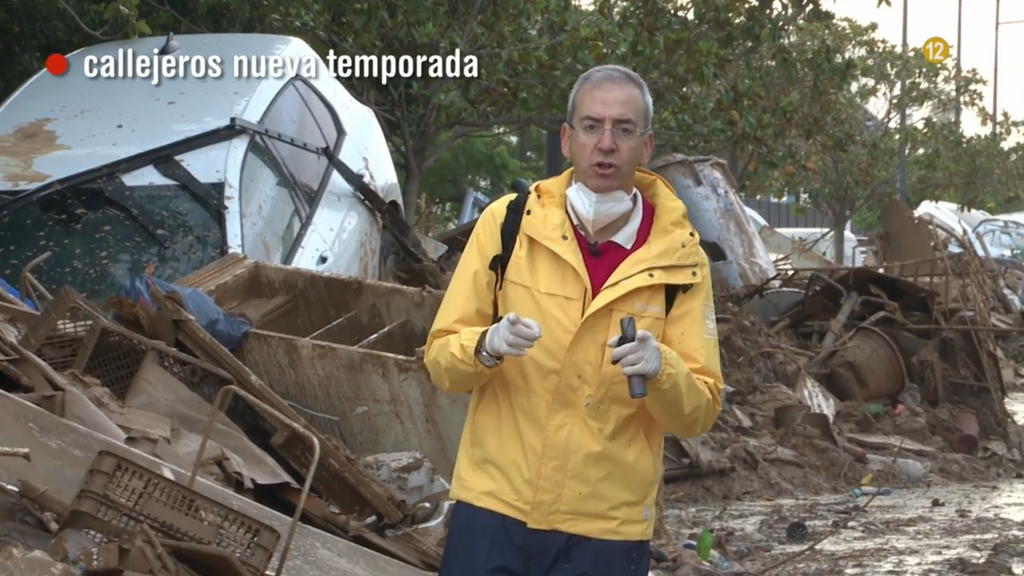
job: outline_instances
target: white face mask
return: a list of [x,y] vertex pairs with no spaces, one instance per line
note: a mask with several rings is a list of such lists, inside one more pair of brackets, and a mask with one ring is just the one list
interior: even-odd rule
[[633,209],[633,194],[627,194],[623,189],[604,193],[596,193],[580,182],[575,182],[566,192],[568,205],[579,221],[589,234],[594,234],[615,220],[628,213]]

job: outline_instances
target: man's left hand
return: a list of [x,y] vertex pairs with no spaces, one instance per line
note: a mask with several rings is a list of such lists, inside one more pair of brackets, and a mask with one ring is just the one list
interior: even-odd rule
[[649,378],[655,378],[660,374],[662,361],[662,354],[657,342],[653,335],[649,331],[639,330],[634,342],[619,346],[619,336],[612,338],[608,344],[613,350],[611,356],[612,363],[621,365],[624,375],[628,377],[639,375]]

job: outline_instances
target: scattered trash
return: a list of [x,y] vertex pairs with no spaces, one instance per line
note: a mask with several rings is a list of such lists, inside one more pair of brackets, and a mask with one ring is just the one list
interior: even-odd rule
[[798,521],[794,521],[787,526],[785,532],[787,539],[794,542],[803,542],[806,538],[809,531],[807,526],[804,522]]
[[705,562],[709,561],[714,542],[714,537],[710,528],[705,528],[698,537],[697,548],[698,557]]
[[[238,346],[252,327],[251,323],[246,319],[228,314],[222,310],[210,296],[196,289],[175,285],[150,275],[136,276],[119,287],[111,305],[115,310],[119,308],[126,317],[133,305],[142,306],[152,313],[158,309],[151,291],[158,290],[165,296],[176,299],[177,304],[196,319],[194,320],[226,349],[232,350]],[[144,317],[137,313],[128,318],[137,321]],[[116,313],[115,320],[123,320]]]
[[860,498],[862,496],[878,495],[879,496],[887,496],[892,495],[893,492],[891,488],[880,488],[868,486],[863,486],[851,490],[851,494],[854,499]]
[[[230,311],[196,287],[140,276],[109,301],[113,314],[102,311],[68,287],[51,294],[40,312],[0,302],[0,395],[12,394],[56,416],[74,422],[142,456],[153,457],[251,499],[253,511],[267,507],[287,513],[330,534],[361,545],[422,570],[437,570],[443,545],[448,486],[422,455],[391,457],[378,451],[368,458],[357,459],[340,437],[318,432],[321,416],[301,413],[272,390],[295,386],[294,378],[269,387],[228,349],[243,348],[253,326],[272,329],[273,309]],[[287,553],[295,529],[274,530],[251,516],[203,497],[187,485],[153,472],[124,456],[101,451],[84,475],[79,493],[69,502],[55,501],[44,486],[27,480],[8,490],[35,511],[42,530],[54,540],[39,548],[47,561],[69,566],[70,574],[121,570],[139,574],[205,576],[262,575],[279,549],[278,575],[293,561],[304,562]],[[217,415],[214,399],[231,388],[244,393],[249,403],[229,403],[227,415]],[[0,446],[0,454],[36,464],[34,450]],[[7,560],[15,569],[36,570],[42,555]],[[308,498],[300,487],[303,483],[314,486]],[[253,400],[274,413],[252,408]],[[230,256],[217,265],[231,267]]]

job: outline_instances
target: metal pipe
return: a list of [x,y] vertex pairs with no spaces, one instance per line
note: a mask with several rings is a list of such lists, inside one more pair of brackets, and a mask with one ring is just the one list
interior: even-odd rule
[[475,190],[467,187],[463,200],[459,215],[457,224],[462,224],[473,218],[472,217]]
[[206,447],[212,435],[218,416],[224,414],[232,397],[236,394],[241,397],[266,417],[279,425],[290,429],[310,444],[310,465],[305,474],[305,480],[299,496],[294,514],[277,561],[275,576],[282,576],[285,563],[287,559],[309,495],[321,452],[319,441],[312,433],[236,385],[226,385],[217,392],[199,447],[187,487],[193,490],[202,463]]
[[900,109],[900,130],[898,180],[898,199],[904,203],[908,202],[907,152],[906,129],[907,118],[906,95],[907,84],[906,79],[907,70],[905,61],[908,53],[908,0],[903,0],[902,35],[902,43],[904,62],[901,72],[900,89],[900,95],[902,102]]
[[489,201],[487,196],[470,188],[468,188],[464,197],[458,218],[457,225],[461,225],[474,219],[479,216],[479,210],[486,206]]

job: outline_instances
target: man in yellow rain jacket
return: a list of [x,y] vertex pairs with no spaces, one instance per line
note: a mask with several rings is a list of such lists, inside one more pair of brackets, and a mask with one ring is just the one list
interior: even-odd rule
[[[502,248],[500,231],[513,196],[494,201],[482,214],[460,260],[428,338],[425,361],[433,382],[448,393],[473,393],[449,492],[455,501],[439,576],[647,576],[656,494],[662,470],[664,432],[690,438],[708,431],[719,413],[722,381],[709,263],[683,205],[667,182],[643,168],[653,153],[651,96],[645,82],[629,69],[603,65],[581,75],[570,94],[567,120],[561,131],[562,150],[574,167],[561,175],[535,184],[526,199],[514,248],[500,283],[490,265]],[[633,316],[638,330],[635,342],[619,345],[620,319]],[[635,399],[628,394],[627,375],[647,377],[647,397]]]

